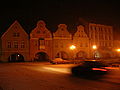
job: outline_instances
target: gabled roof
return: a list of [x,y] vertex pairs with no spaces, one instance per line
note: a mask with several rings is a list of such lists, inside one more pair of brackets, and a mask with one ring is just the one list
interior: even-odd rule
[[15,20],[12,25],[8,28],[6,32],[4,32],[1,38],[2,38],[10,31],[8,30],[12,30],[10,29],[15,26],[15,25],[21,28],[22,31],[28,36],[28,35],[20,24],[17,20]]

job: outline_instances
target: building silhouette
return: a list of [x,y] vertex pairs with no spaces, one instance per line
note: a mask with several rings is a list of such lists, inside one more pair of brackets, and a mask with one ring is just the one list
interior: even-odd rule
[[[0,61],[7,62],[12,62],[17,61],[15,62],[26,61],[48,61],[58,57],[68,60],[74,59],[79,60],[87,58],[94,58],[92,57],[101,58],[108,58],[116,56],[113,49],[115,48],[114,45],[113,32],[113,28],[112,26],[104,25],[99,24],[82,22],[82,23],[77,25],[76,28],[76,32],[73,34],[70,33],[66,24],[59,24],[57,29],[56,32],[52,32],[46,28],[46,25],[44,21],[42,20],[38,21],[36,26],[31,32],[29,36],[22,27],[17,20],[8,28],[8,29],[2,36],[0,42]],[[70,50],[69,46],[74,45],[77,47],[73,50]],[[97,47],[96,51],[95,49],[94,51],[92,47],[94,45],[98,46]]]

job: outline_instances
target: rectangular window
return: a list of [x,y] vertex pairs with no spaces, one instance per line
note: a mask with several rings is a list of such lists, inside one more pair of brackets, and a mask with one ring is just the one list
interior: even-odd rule
[[13,37],[19,37],[20,35],[20,33],[13,33]]
[[9,40],[8,44],[8,48],[11,48],[11,42]]
[[16,40],[14,43],[14,48],[18,48],[18,42]]
[[39,49],[45,49],[45,40],[42,38],[40,38],[39,41]]
[[23,40],[21,43],[21,48],[25,48],[25,44]]

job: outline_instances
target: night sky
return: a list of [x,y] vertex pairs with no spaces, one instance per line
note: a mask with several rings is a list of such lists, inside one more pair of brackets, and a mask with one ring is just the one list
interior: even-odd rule
[[118,0],[87,0],[89,1],[85,0],[24,0],[8,1],[6,0],[6,2],[1,2],[0,5],[0,31],[1,33],[5,32],[12,23],[16,20],[18,20],[25,30],[26,32],[30,33],[33,28],[35,28],[36,24],[38,20],[43,20],[46,22],[48,30],[54,31],[57,29],[57,25],[61,23],[67,24],[68,26],[76,24],[78,22],[78,18],[83,18],[90,21],[96,21],[101,24],[111,24],[116,26],[120,26],[120,2],[119,4]]

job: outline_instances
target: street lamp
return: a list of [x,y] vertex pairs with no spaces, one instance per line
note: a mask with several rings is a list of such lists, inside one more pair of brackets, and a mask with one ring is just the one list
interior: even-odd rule
[[95,50],[98,48],[96,47],[98,46],[94,45],[91,47]]
[[95,60],[96,55],[96,51],[97,47],[98,46],[94,45],[92,47],[94,51],[93,53],[93,57]]
[[120,52],[120,49],[115,50],[118,52]]
[[[76,47],[75,45],[72,45],[68,48],[71,48],[69,49],[73,51],[73,54],[74,54],[74,49],[75,51]],[[74,55],[73,55],[73,59],[74,59]]]
[[[120,53],[120,49],[119,48],[115,50],[118,51],[116,52]],[[119,53],[118,56],[119,58]]]
[[72,50],[73,50],[77,47],[75,45],[71,45],[70,48]]

